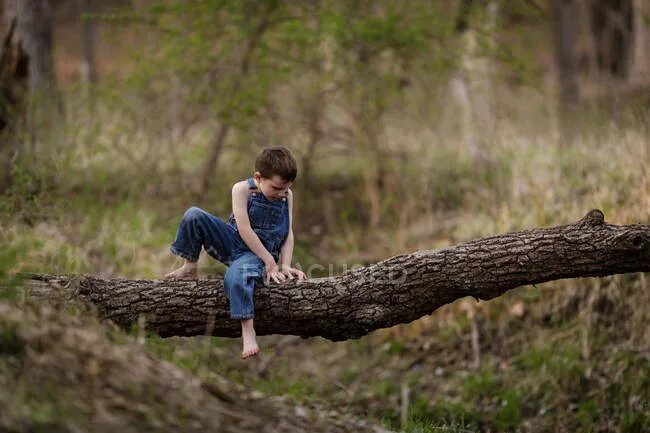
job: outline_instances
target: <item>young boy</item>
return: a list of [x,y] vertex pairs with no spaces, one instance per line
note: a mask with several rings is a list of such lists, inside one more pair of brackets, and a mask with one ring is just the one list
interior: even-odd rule
[[253,299],[255,282],[261,280],[265,273],[267,282],[273,279],[276,283],[295,278],[302,280],[306,278],[303,272],[291,266],[294,241],[292,226],[293,195],[290,188],[297,175],[296,161],[285,147],[273,147],[262,150],[255,161],[255,172],[253,177],[235,184],[232,189],[233,212],[227,223],[195,206],[186,211],[179,225],[175,242],[170,247],[171,252],[185,259],[182,267],[166,275],[165,279],[197,279],[197,262],[202,246],[211,257],[229,266],[224,278],[224,288],[230,303],[230,317],[241,321],[243,344],[242,359],[254,356],[259,352],[253,322],[254,312]]

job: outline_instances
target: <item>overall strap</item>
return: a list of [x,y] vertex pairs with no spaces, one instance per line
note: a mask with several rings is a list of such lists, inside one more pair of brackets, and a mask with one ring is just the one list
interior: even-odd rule
[[251,177],[247,179],[247,181],[249,186],[249,190],[256,190],[258,189],[256,183],[255,184],[255,179],[252,177]]

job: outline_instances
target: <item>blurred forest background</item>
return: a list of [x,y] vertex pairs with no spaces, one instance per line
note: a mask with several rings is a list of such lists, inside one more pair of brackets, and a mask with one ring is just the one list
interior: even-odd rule
[[[54,374],[36,374],[39,363],[29,357],[48,346],[25,337],[36,328],[45,333],[49,322],[11,321],[18,310],[47,317],[53,327],[71,315],[98,329],[86,310],[72,306],[49,316],[14,290],[17,272],[85,273],[103,277],[158,278],[181,263],[168,250],[183,212],[193,204],[225,219],[231,211],[230,191],[233,183],[252,175],[254,158],[264,146],[283,145],[291,149],[300,165],[294,188],[295,260],[304,270],[317,263],[333,274],[404,252],[443,247],[494,234],[574,222],[593,208],[602,209],[609,224],[650,223],[650,3],[644,0],[349,0],[193,0],[0,0],[0,283],[4,286],[0,327],[0,425],[12,431],[62,431],[72,425],[88,429],[100,414],[97,394],[85,395],[89,372],[83,367],[72,387]],[[218,377],[235,389],[285,398],[293,404],[324,405],[333,417],[352,416],[403,431],[481,431],[640,432],[650,430],[650,301],[646,274],[630,274],[597,279],[567,280],[518,289],[488,303],[462,299],[417,321],[342,343],[282,336],[261,337],[262,356],[244,364],[237,359],[240,341],[219,338],[159,338],[136,329],[120,338],[206,382]],[[166,431],[169,413],[146,408],[144,429]],[[226,268],[203,255],[199,275],[222,274]],[[11,349],[34,344],[31,352]]]

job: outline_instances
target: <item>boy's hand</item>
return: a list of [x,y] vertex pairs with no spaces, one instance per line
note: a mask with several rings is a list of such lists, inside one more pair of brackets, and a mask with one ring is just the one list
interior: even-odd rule
[[305,280],[307,279],[306,274],[302,271],[296,268],[294,268],[288,265],[281,265],[280,269],[284,276],[288,279],[292,279],[297,278],[299,282],[300,281]]
[[274,262],[269,262],[265,265],[266,273],[265,281],[267,285],[272,279],[275,283],[279,283],[286,280],[286,276],[281,272],[279,266]]

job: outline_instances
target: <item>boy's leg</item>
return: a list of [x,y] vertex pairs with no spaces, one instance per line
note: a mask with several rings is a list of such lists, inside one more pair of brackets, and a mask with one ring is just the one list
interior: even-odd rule
[[254,355],[259,352],[258,346],[255,338],[256,334],[253,326],[254,308],[253,300],[255,283],[262,279],[264,271],[264,265],[261,259],[251,252],[245,252],[232,262],[224,277],[224,287],[228,298],[230,302],[230,308],[231,318],[241,320],[243,345],[242,358],[246,358]]
[[257,355],[259,352],[259,347],[256,341],[256,335],[253,324],[253,319],[249,319],[247,320],[243,320],[239,323],[241,323],[242,333],[242,349],[241,358],[244,359]]
[[191,207],[185,213],[178,227],[176,239],[170,248],[172,253],[185,259],[184,265],[175,271],[168,274],[164,278],[174,279],[179,278],[197,278],[196,266],[202,246],[213,258],[223,262],[227,262],[236,241],[234,228],[227,224],[217,217],[197,207]]

